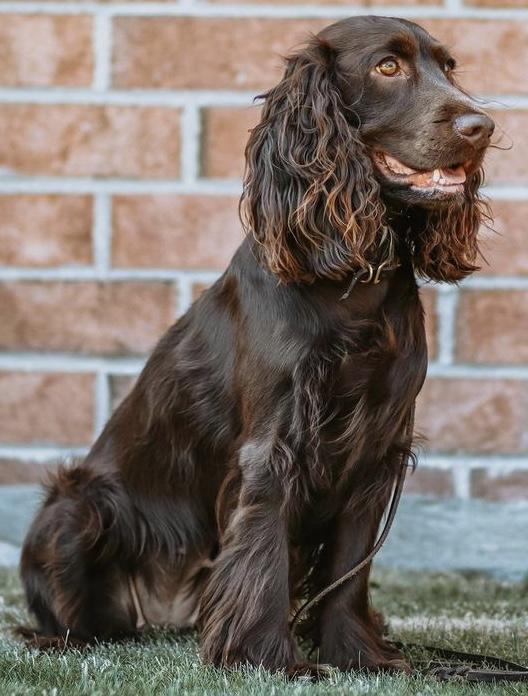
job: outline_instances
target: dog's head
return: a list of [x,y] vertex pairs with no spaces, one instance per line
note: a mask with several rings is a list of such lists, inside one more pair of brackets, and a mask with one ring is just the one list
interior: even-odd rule
[[412,251],[417,272],[434,279],[456,281],[476,270],[477,234],[484,210],[478,195],[482,160],[494,128],[494,123],[456,83],[454,77],[455,61],[447,49],[418,25],[404,20],[381,17],[356,17],[332,24],[309,42],[304,50],[288,58],[283,80],[266,94],[261,121],[252,132],[246,150],[246,172],[242,206],[244,224],[261,244],[268,267],[284,281],[311,282],[317,278],[341,279],[352,270],[389,261],[404,242]]

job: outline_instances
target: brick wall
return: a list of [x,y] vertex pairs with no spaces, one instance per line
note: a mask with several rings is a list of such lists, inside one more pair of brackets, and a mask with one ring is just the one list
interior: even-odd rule
[[418,426],[429,438],[428,450],[409,488],[446,495],[504,498],[528,496],[528,56],[528,0],[348,0],[271,0],[266,4],[253,0],[200,0],[115,2],[0,1],[0,482],[31,481],[58,455],[83,453],[131,382],[158,336],[223,269],[241,236],[236,211],[244,141],[258,114],[251,97],[279,79],[281,54],[335,18],[366,11],[415,18],[452,47],[460,60],[463,83],[487,100],[498,122],[501,144],[515,143],[511,151],[489,154],[489,190],[502,236],[484,235],[489,266],[458,289],[434,286],[424,291],[431,358],[429,379],[419,401]]

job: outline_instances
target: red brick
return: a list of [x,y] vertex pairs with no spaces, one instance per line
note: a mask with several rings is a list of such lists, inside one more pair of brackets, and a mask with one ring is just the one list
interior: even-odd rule
[[0,109],[0,166],[12,173],[107,177],[115,176],[132,177],[179,177],[179,110],[160,107],[11,104],[1,104]]
[[22,195],[0,195],[0,265],[37,266],[41,267],[74,264],[89,264],[92,258],[91,241],[92,211],[92,201],[89,196],[31,195]]
[[496,8],[501,9],[505,7],[516,8],[528,8],[528,0],[465,0],[466,5],[474,6],[492,8]]
[[223,269],[228,263],[243,237],[242,229],[238,216],[238,198],[232,197],[188,195],[158,195],[154,196],[119,196],[114,199],[113,210],[113,259],[116,266],[146,267],[150,266],[173,267],[189,269]]
[[[138,17],[128,18],[120,17],[115,22],[113,77],[115,85],[121,87],[143,87],[223,89],[264,89],[276,83],[283,72],[279,58],[304,41],[310,32],[317,32],[333,20],[327,18],[311,19],[159,17],[151,18]],[[423,19],[418,22],[424,25],[432,34],[452,47],[460,62],[460,77],[465,88],[481,93],[527,93],[528,82],[518,76],[528,73],[528,53],[525,49],[528,38],[528,24],[512,20],[450,19]]]
[[497,125],[493,140],[500,148],[512,148],[510,149],[490,149],[487,154],[485,163],[486,179],[489,183],[496,184],[512,183],[517,184],[528,184],[528,169],[526,165],[528,158],[528,140],[526,136],[528,129],[528,110],[494,111],[490,110],[490,114],[495,120]]
[[91,84],[93,72],[92,51],[92,21],[88,16],[74,15],[67,16],[55,15],[2,14],[0,25],[0,83],[7,86],[86,86]]
[[0,485],[9,485],[22,483],[26,484],[31,483],[45,483],[48,479],[50,472],[56,468],[56,463],[43,463],[36,461],[5,458],[0,458]]
[[522,364],[528,362],[528,292],[519,290],[503,290],[485,291],[463,290],[460,297],[458,320],[457,347],[457,356],[460,361],[483,363],[503,363]]
[[110,378],[110,389],[112,410],[114,410],[130,392],[136,380],[136,376],[122,375],[115,375]]
[[242,178],[244,170],[244,150],[249,134],[249,130],[255,126],[259,119],[260,109],[252,105],[252,107],[212,107],[202,110],[202,133],[201,172],[202,176],[218,178]]
[[120,17],[115,20],[113,71],[113,83],[119,87],[152,87],[206,89],[259,89],[271,86],[278,80],[283,70],[280,57],[306,38],[309,32],[317,32],[331,21],[326,19],[213,18],[181,17],[129,18]]
[[483,264],[481,273],[485,274],[514,275],[528,275],[528,248],[527,241],[528,201],[494,201],[492,206],[494,215],[494,221],[493,230],[483,229],[481,233],[481,247],[484,255],[489,265]]
[[476,379],[452,379],[430,378],[426,381],[417,403],[416,431],[427,438],[427,449],[436,452],[474,452],[478,453],[489,452],[516,453],[522,449],[526,430],[521,404],[528,402],[528,391],[526,383],[510,380]]
[[195,301],[212,285],[207,283],[198,282],[192,284],[192,301]]
[[436,497],[450,497],[454,495],[453,477],[451,472],[446,470],[434,468],[423,467],[419,467],[413,472],[409,472],[406,477],[405,484],[405,494],[411,494],[430,495]]
[[0,327],[0,348],[12,350],[53,350],[110,354],[143,354],[152,348],[164,330],[172,323],[174,310],[172,285],[164,283],[130,282],[100,283],[82,282],[13,282],[0,285],[0,306],[10,308],[4,314]]
[[416,20],[434,36],[451,48],[458,62],[458,78],[463,87],[477,94],[512,94],[528,92],[528,81],[519,77],[528,73],[528,52],[526,48],[528,40],[528,23],[514,20],[484,19],[438,19]]
[[80,445],[88,443],[93,436],[94,380],[93,376],[88,374],[0,372],[0,440],[10,443]]
[[524,500],[528,499],[528,470],[515,470],[504,473],[495,473],[487,471],[484,469],[477,469],[472,472],[471,479],[471,496],[496,501],[501,501]]

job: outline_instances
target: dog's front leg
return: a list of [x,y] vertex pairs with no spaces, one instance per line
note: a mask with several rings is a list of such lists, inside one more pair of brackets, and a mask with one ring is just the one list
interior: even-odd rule
[[[370,563],[355,577],[330,594],[315,611],[316,643],[319,649],[318,656],[320,660],[344,670],[361,668],[381,670],[407,671],[408,667],[400,653],[383,638],[383,623],[381,615],[373,611],[370,605],[368,588],[370,569]],[[339,515],[334,532],[334,538],[328,541],[327,551],[321,561],[325,568],[320,569],[321,588],[336,580],[367,556],[374,544],[388,496],[388,489],[375,500],[366,498],[366,505],[360,510],[345,510]]]
[[273,670],[291,668],[295,661],[295,649],[288,625],[290,603],[288,578],[289,568],[287,505],[283,505],[286,493],[280,484],[277,466],[273,459],[277,450],[265,444],[248,443],[241,449],[240,462],[242,481],[237,508],[233,512],[222,542],[221,551],[215,562],[202,599],[200,610],[200,623],[202,634],[202,656],[208,662],[218,665],[229,665],[246,662],[255,665],[262,665]]

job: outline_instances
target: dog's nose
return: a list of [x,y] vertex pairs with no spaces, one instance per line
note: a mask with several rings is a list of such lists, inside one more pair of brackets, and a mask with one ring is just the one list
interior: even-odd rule
[[455,118],[454,123],[454,128],[457,133],[474,147],[479,148],[487,146],[495,128],[495,124],[493,120],[485,114],[474,113],[461,115]]

